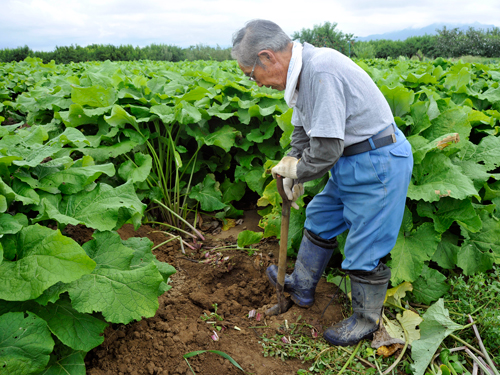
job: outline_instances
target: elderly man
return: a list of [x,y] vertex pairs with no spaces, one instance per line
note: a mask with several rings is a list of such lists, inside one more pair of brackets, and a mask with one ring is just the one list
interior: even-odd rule
[[[232,54],[245,74],[258,85],[285,91],[284,96],[288,105],[294,108],[292,119],[294,127],[290,151],[272,170],[273,176],[280,175],[284,178],[284,187],[290,200],[295,202],[303,193],[303,183],[320,177],[330,171],[331,175],[323,191],[314,197],[307,207],[304,233],[293,272],[285,277],[285,289],[298,306],[309,307],[314,303],[315,289],[336,246],[335,237],[345,231],[349,231],[346,239],[342,269],[350,276],[353,314],[348,318],[328,328],[323,335],[333,345],[352,345],[370,336],[377,330],[391,273],[389,268],[380,261],[394,248],[403,217],[408,186],[411,178],[413,162],[411,147],[402,132],[395,126],[393,115],[385,98],[368,75],[350,59],[333,49],[315,47],[306,43],[292,42],[279,26],[268,20],[253,20],[234,34]],[[277,266],[270,266],[266,271],[271,283],[275,285],[277,277]]]

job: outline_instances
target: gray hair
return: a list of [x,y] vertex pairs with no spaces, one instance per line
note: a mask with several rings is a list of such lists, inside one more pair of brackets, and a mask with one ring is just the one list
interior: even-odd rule
[[258,19],[247,22],[244,27],[233,34],[233,47],[230,55],[237,60],[241,65],[246,67],[253,66],[256,61],[259,52],[263,50],[268,49],[277,52],[283,51],[291,43],[291,39],[278,25],[271,21],[265,20]]

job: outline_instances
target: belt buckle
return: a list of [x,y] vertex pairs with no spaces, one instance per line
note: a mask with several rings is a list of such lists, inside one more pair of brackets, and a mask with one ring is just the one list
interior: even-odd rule
[[392,133],[391,135],[392,139],[392,143],[396,143],[397,142],[395,133]]

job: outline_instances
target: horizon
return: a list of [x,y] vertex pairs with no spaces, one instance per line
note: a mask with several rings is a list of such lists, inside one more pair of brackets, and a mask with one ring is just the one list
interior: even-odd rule
[[[360,38],[408,29],[419,29],[436,23],[457,24],[470,24],[476,22],[489,25],[499,25],[500,4],[499,0],[483,0],[480,8],[465,0],[443,0],[437,3],[430,0],[423,0],[417,4],[408,4],[393,0],[382,0],[375,3],[370,0],[353,0],[346,2],[335,0],[315,0],[306,7],[298,0],[268,2],[263,0],[239,0],[238,5],[228,0],[192,0],[188,2],[158,2],[154,0],[143,0],[140,4],[131,0],[42,0],[3,0],[0,22],[0,49],[13,49],[26,46],[35,51],[54,51],[56,46],[121,45],[144,47],[153,44],[173,45],[183,48],[199,45],[226,48],[232,47],[232,35],[249,20],[257,18],[267,18],[278,24],[288,35],[328,22],[337,23],[337,30]],[[320,9],[327,10],[333,17],[326,17]],[[263,10],[270,16],[262,16]]]

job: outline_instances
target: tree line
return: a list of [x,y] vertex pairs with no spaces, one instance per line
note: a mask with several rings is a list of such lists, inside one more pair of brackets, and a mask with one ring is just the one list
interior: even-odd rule
[[186,48],[182,48],[174,45],[158,44],[153,44],[143,47],[128,45],[124,45],[116,46],[112,45],[93,44],[83,47],[78,45],[64,46],[56,46],[54,51],[34,51],[27,46],[10,49],[8,48],[0,50],[0,62],[6,62],[21,61],[28,57],[34,57],[41,58],[45,63],[53,60],[58,64],[66,64],[71,62],[102,61],[134,61],[143,60],[166,61],[176,62],[186,60],[190,61],[201,60],[206,60],[223,61],[231,59],[231,49],[218,46],[214,47],[200,44]]
[[[309,29],[303,29],[292,34],[292,39],[310,43],[319,47],[328,47],[336,49],[350,57],[365,58],[397,58],[401,56],[409,58],[455,58],[463,56],[478,56],[490,58],[500,58],[500,28],[496,27],[486,30],[470,28],[464,31],[457,28],[451,29],[445,27],[436,30],[437,35],[427,35],[410,37],[404,40],[388,40],[356,41],[354,34],[344,33],[337,29],[337,23],[326,22]],[[22,61],[27,57],[37,57],[46,62],[53,60],[57,63],[63,63],[91,61],[130,61],[145,60],[168,61],[176,62],[181,61],[207,60],[222,61],[231,59],[231,48],[213,47],[201,44],[184,48],[173,45],[159,44],[154,44],[144,47],[134,47],[130,45],[113,46],[113,45],[94,44],[84,47],[78,45],[64,46],[58,46],[51,52],[33,51],[27,46],[10,49],[0,49],[0,62]]]
[[487,30],[470,28],[463,30],[457,28],[449,29],[445,27],[436,30],[437,34],[411,37],[404,40],[390,40],[356,41],[356,37],[352,34],[346,34],[336,29],[337,23],[326,22],[322,25],[316,25],[311,29],[303,29],[299,32],[295,32],[292,37],[302,42],[307,42],[316,46],[334,48],[351,57],[366,58],[397,58],[402,55],[409,58],[416,57],[420,59],[441,57],[446,58],[454,58],[464,56],[478,56],[492,58],[500,57],[500,28],[496,27]]

